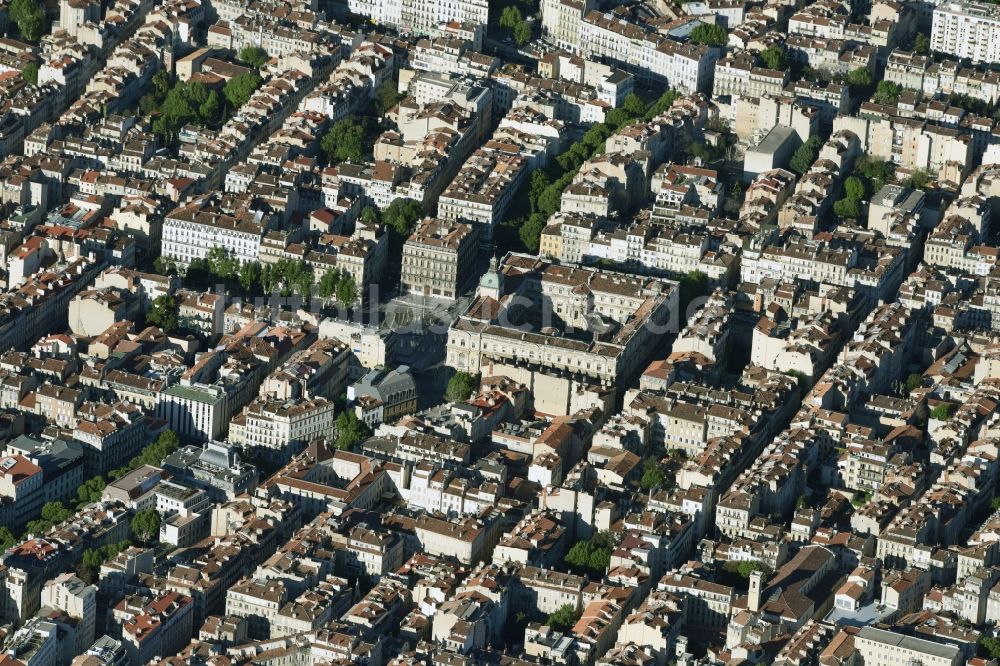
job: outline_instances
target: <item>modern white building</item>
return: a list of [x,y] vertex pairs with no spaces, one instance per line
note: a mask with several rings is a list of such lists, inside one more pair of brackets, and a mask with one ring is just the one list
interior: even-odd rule
[[997,6],[983,2],[947,2],[939,5],[933,12],[931,43],[932,50],[971,60],[975,63],[990,63],[1000,61],[1000,10]]

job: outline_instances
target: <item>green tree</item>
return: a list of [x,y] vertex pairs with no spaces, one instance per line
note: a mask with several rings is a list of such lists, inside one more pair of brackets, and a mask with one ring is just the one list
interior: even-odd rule
[[168,92],[159,108],[159,113],[152,124],[154,133],[172,139],[183,126],[191,122],[196,118],[196,114],[189,98],[187,86],[183,82],[179,82]]
[[531,212],[537,212],[538,208],[538,200],[541,195],[550,184],[550,180],[544,170],[538,169],[531,173],[529,184],[529,201]]
[[50,501],[43,506],[41,512],[41,519],[48,522],[52,525],[60,524],[74,514],[74,513],[59,501]]
[[156,440],[147,446],[124,467],[112,471],[109,476],[114,479],[118,479],[132,471],[144,465],[157,466],[161,465],[164,459],[174,452],[178,448],[180,441],[174,430],[167,429],[160,433]]
[[1000,659],[1000,639],[984,634],[983,634],[979,640],[979,644],[983,653],[987,656],[994,659]]
[[776,45],[772,45],[765,49],[760,54],[760,59],[766,68],[774,70],[785,70],[788,66],[788,57],[785,49]]
[[649,490],[663,486],[664,482],[666,478],[661,465],[655,458],[649,458],[644,463],[643,474],[640,481],[640,485],[643,490]]
[[545,226],[546,218],[539,213],[533,213],[526,219],[520,227],[518,232],[520,240],[528,251],[532,253],[536,253],[539,247],[541,234]]
[[701,297],[707,296],[710,290],[708,277],[705,273],[695,270],[687,273],[679,280],[680,292],[679,303],[682,315],[686,313],[692,301]]
[[796,150],[791,159],[789,165],[791,170],[801,175],[805,173],[816,159],[822,144],[821,139],[817,136],[812,136]]
[[151,81],[156,100],[162,101],[170,90],[172,86],[170,75],[166,70],[158,70],[153,76]]
[[132,529],[133,533],[140,543],[145,545],[150,543],[158,536],[161,522],[159,514],[155,509],[146,509],[136,513],[132,521]]
[[915,53],[923,55],[929,53],[930,49],[930,41],[927,35],[921,32],[918,32],[915,37],[913,49]]
[[509,5],[504,7],[500,17],[499,26],[512,31],[516,26],[524,21],[523,17],[519,9],[513,5]]
[[376,92],[375,103],[375,111],[380,118],[397,105],[399,101],[403,99],[404,95],[398,91],[392,80],[387,80],[379,86]]
[[238,281],[245,292],[250,292],[255,286],[259,284],[261,271],[259,263],[254,262],[248,262],[241,265],[239,269]]
[[218,120],[222,106],[222,101],[217,91],[212,90],[207,93],[206,100],[198,106],[198,116],[201,122],[205,124],[211,124]]
[[171,259],[160,256],[155,259],[153,263],[154,269],[155,272],[161,275],[177,275],[177,266]]
[[859,67],[849,72],[847,78],[847,82],[850,86],[858,88],[868,88],[872,83],[872,74],[866,67]]
[[360,421],[353,410],[345,410],[340,413],[336,420],[336,437],[334,443],[335,447],[341,450],[349,450],[356,444],[368,438],[371,434],[364,422]]
[[513,39],[518,46],[523,46],[530,41],[532,36],[531,27],[527,22],[523,21],[515,26],[512,32]]
[[723,569],[729,573],[738,575],[745,580],[749,579],[751,574],[756,571],[762,571],[765,575],[765,580],[772,574],[771,570],[761,562],[745,560],[746,561],[728,561],[723,564]]
[[78,576],[88,584],[93,584],[97,582],[97,576],[100,566],[120,553],[127,549],[130,545],[129,541],[125,540],[120,542],[111,544],[107,544],[99,548],[89,548],[84,551],[80,562],[77,567],[76,572]]
[[539,197],[537,205],[538,211],[546,220],[561,208],[562,188],[558,184],[553,184],[546,188]]
[[239,276],[240,266],[239,262],[232,253],[221,247],[214,247],[208,253],[206,258],[209,265],[209,269],[214,277],[223,280],[230,280],[235,279]]
[[248,45],[241,49],[238,54],[239,60],[249,66],[258,69],[266,63],[268,59],[268,54],[264,49],[256,46]]
[[566,633],[576,624],[580,617],[580,613],[575,606],[569,604],[565,604],[549,615],[547,619],[546,624],[554,630],[559,632]]
[[339,282],[336,288],[336,297],[339,302],[345,305],[351,305],[357,300],[357,289],[355,281],[350,275],[345,275]]
[[177,330],[178,326],[178,317],[179,305],[176,300],[172,295],[165,294],[156,298],[146,316],[146,323],[158,327],[166,333],[171,333]]
[[45,11],[35,0],[12,0],[8,12],[9,17],[17,26],[20,34],[27,42],[37,42],[45,31]]
[[866,193],[865,186],[862,180],[855,176],[849,176],[845,181],[845,193],[848,198],[860,201],[864,198]]
[[629,93],[623,101],[622,108],[635,117],[643,116],[646,112],[646,103],[639,96],[634,93]]
[[924,169],[918,168],[912,172],[906,182],[906,186],[915,189],[922,189],[927,186],[930,180],[930,174]]
[[921,386],[924,377],[919,373],[912,373],[907,376],[905,383],[905,392],[908,396],[912,391]]
[[264,80],[255,72],[248,72],[230,79],[225,85],[223,91],[225,98],[233,108],[239,108],[249,100],[253,94]]
[[860,207],[857,199],[844,198],[834,202],[833,210],[836,215],[841,218],[845,218],[856,219],[860,217]]
[[623,108],[616,108],[609,111],[605,114],[605,123],[610,127],[617,130],[625,125],[633,119],[633,116]]
[[446,388],[445,397],[448,402],[460,402],[468,399],[479,386],[479,377],[463,372],[458,372],[450,378]]
[[930,411],[930,415],[933,419],[944,421],[951,417],[954,407],[951,403],[940,403]]
[[681,97],[681,94],[675,90],[671,89],[662,94],[656,101],[649,105],[646,112],[642,118],[647,121],[651,120],[665,112],[671,108],[676,100]]
[[419,201],[407,198],[394,199],[382,213],[382,221],[398,238],[405,240],[414,230],[417,222],[423,215],[423,208]]
[[361,162],[366,152],[365,136],[366,132],[365,126],[355,118],[350,117],[342,120],[333,125],[321,139],[321,147],[331,162]]
[[102,476],[96,476],[84,482],[77,490],[77,506],[84,506],[100,500],[106,485],[105,481]]
[[193,107],[199,106],[207,101],[209,90],[201,81],[188,81],[184,89],[185,89],[187,98]]
[[877,85],[873,97],[873,101],[880,104],[887,105],[893,105],[897,103],[902,92],[902,87],[892,81],[882,80]]
[[718,156],[718,153],[714,146],[698,142],[692,142],[687,146],[686,153],[690,158],[695,158],[699,159],[703,162],[708,162],[714,159]]
[[318,294],[323,298],[329,298],[335,295],[340,282],[342,278],[342,274],[336,270],[327,270],[322,276],[318,284]]
[[5,526],[0,526],[0,554],[13,546],[17,543],[17,539],[11,530]]
[[38,64],[34,62],[29,62],[21,69],[21,75],[23,80],[33,85],[37,85],[39,69]]
[[579,573],[584,574],[588,573],[600,576],[605,574],[610,563],[610,557],[616,544],[616,538],[609,533],[601,532],[592,537],[589,541],[579,541],[572,546],[565,556],[564,561],[570,568]]
[[611,129],[604,123],[596,123],[590,127],[584,135],[581,140],[582,145],[589,151],[588,155],[605,146],[606,140],[611,136]]
[[871,186],[869,191],[877,192],[887,183],[893,179],[894,168],[892,164],[883,160],[865,155],[858,158],[855,164],[854,170],[868,180]]
[[724,46],[728,41],[728,35],[726,30],[722,25],[702,23],[693,29],[690,34],[690,41],[696,44],[701,44],[709,46]]

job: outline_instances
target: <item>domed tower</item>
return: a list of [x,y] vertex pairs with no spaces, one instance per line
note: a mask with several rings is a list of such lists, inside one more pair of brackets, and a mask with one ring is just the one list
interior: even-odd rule
[[499,301],[503,293],[504,280],[502,275],[499,270],[496,256],[491,257],[490,267],[482,277],[479,282],[478,293],[479,297],[489,297]]

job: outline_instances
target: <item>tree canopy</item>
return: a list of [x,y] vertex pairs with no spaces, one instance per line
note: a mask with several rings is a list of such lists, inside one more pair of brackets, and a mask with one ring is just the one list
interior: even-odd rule
[[855,162],[854,169],[855,173],[867,180],[870,186],[869,191],[876,192],[893,179],[894,169],[893,164],[881,159],[871,157],[867,155],[863,155]]
[[765,49],[760,54],[760,58],[765,67],[774,70],[785,70],[788,66],[788,57],[785,49],[776,45],[772,45]]
[[84,482],[77,490],[77,498],[76,505],[80,507],[99,501],[106,486],[105,479],[101,476],[96,476]]
[[179,305],[175,297],[167,293],[156,298],[146,315],[146,323],[160,328],[166,333],[171,333],[177,330],[178,326],[178,317]]
[[634,117],[639,117],[646,113],[647,105],[639,96],[634,93],[629,93],[623,100],[622,108],[632,115]]
[[531,40],[532,33],[530,24],[524,21],[523,21],[515,26],[512,32],[513,39],[518,46],[523,46]]
[[178,81],[172,84],[169,75],[163,70],[153,76],[153,84],[151,92],[141,98],[139,106],[142,113],[154,115],[152,126],[154,133],[170,141],[174,139],[181,128],[190,123],[205,125],[213,124],[221,120],[222,103],[218,91],[210,90],[199,81],[190,82]]
[[159,514],[155,509],[147,509],[137,512],[132,521],[132,530],[138,541],[144,544],[149,544],[158,536],[161,522]]
[[531,27],[525,20],[520,10],[515,5],[508,5],[503,8],[499,22],[500,27],[508,30],[518,46],[522,46],[531,40]]
[[375,103],[375,110],[378,116],[382,116],[396,106],[401,99],[405,96],[398,91],[392,80],[387,80],[376,89]]
[[130,461],[126,466],[112,471],[109,475],[112,479],[118,479],[143,465],[158,466],[162,463],[164,459],[176,450],[180,442],[179,438],[174,431],[168,429],[163,431],[154,442],[145,447],[141,453]]
[[46,20],[44,9],[34,0],[12,0],[8,12],[9,19],[15,23],[22,38],[29,42],[37,42],[44,33]]
[[643,474],[640,480],[640,485],[643,490],[649,490],[664,486],[667,476],[661,463],[654,458],[648,458],[644,463],[643,470]]
[[366,152],[365,138],[366,134],[366,125],[354,117],[349,117],[335,123],[324,135],[321,140],[320,146],[327,156],[330,162],[362,162]]
[[238,108],[242,106],[251,98],[253,94],[264,80],[255,72],[248,72],[239,75],[227,81],[224,87],[223,92],[226,99],[233,108]]
[[576,607],[570,604],[565,604],[549,615],[547,619],[546,624],[554,630],[563,633],[568,632],[576,623],[579,619],[581,614]]
[[847,79],[848,84],[854,87],[863,88],[869,87],[872,83],[872,75],[871,71],[864,67],[859,67],[849,72]]
[[239,51],[238,56],[239,60],[249,66],[258,69],[267,62],[269,56],[265,49],[255,46],[249,45],[244,47]]
[[949,403],[940,403],[930,411],[930,415],[933,419],[944,421],[950,417],[954,409],[953,405]]
[[822,144],[822,140],[817,136],[812,136],[796,150],[791,159],[789,165],[792,171],[800,175],[805,173],[816,159]]
[[118,554],[127,549],[130,545],[129,541],[124,540],[119,542],[106,544],[98,548],[89,548],[84,551],[80,562],[76,568],[76,573],[86,584],[93,584],[97,582],[97,576],[100,566]]
[[521,225],[518,231],[521,242],[528,251],[534,253],[538,251],[540,241],[540,237],[546,223],[546,218],[541,213],[532,213]]
[[647,121],[653,119],[671,108],[675,101],[682,96],[675,90],[671,89],[662,94],[657,100],[649,105],[643,117]]
[[866,191],[865,186],[862,180],[856,176],[849,176],[845,181],[845,192],[846,196],[853,199],[860,200],[864,198]]
[[337,301],[347,305],[353,304],[357,298],[357,286],[353,277],[340,271],[334,270],[329,270],[324,273],[319,282],[318,287],[318,293],[323,298],[327,298],[335,297]]
[[366,425],[357,417],[353,410],[345,410],[340,413],[335,422],[337,434],[334,443],[335,447],[342,450],[349,450],[356,444],[368,438],[372,434]]
[[476,376],[463,372],[458,372],[449,379],[445,394],[445,398],[450,402],[460,402],[468,399],[479,386],[479,380]]
[[21,73],[22,78],[28,83],[34,85],[38,85],[38,79],[39,67],[37,63],[33,62],[29,62],[22,68]]
[[701,44],[709,46],[724,46],[728,41],[728,35],[726,30],[722,25],[703,23],[693,29],[690,34],[690,40],[696,44]]
[[833,208],[834,212],[838,217],[843,218],[856,219],[860,217],[860,206],[858,200],[846,197],[835,202]]
[[17,543],[17,539],[11,530],[5,526],[0,526],[0,553],[8,549]]
[[592,574],[601,578],[605,575],[610,564],[610,557],[617,542],[616,536],[609,532],[599,532],[587,541],[579,541],[572,546],[564,558],[565,563],[574,571],[580,574]]
[[877,84],[873,98],[876,103],[886,105],[893,105],[897,103],[902,92],[902,87],[892,81],[882,80]]
[[381,217],[382,221],[393,234],[395,246],[401,247],[403,242],[413,233],[417,222],[423,215],[423,207],[420,202],[408,198],[394,199],[382,213]]
[[930,181],[930,175],[927,170],[918,168],[912,172],[906,182],[906,186],[915,189],[924,189]]

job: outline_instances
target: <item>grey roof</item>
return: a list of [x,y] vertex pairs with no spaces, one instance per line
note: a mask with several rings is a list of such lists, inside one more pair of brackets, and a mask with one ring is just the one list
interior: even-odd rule
[[27,435],[22,435],[8,444],[8,448],[21,454],[35,462],[43,471],[43,478],[47,480],[62,473],[68,469],[82,463],[84,455],[82,444],[75,440],[49,439],[40,439]]
[[753,151],[766,154],[773,154],[779,150],[787,141],[792,140],[792,135],[796,135],[795,130],[790,127],[778,125],[772,128],[760,143],[752,149]]
[[858,637],[887,645],[896,646],[904,649],[953,660],[960,656],[960,650],[956,647],[916,638],[893,632],[883,630],[868,626],[860,630]]
[[376,369],[371,371],[362,377],[353,387],[355,397],[366,396],[378,399],[383,402],[389,402],[388,397],[403,392],[416,391],[416,386],[408,367],[404,365],[389,371]]

